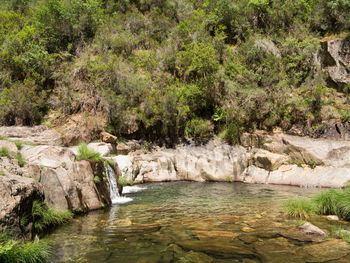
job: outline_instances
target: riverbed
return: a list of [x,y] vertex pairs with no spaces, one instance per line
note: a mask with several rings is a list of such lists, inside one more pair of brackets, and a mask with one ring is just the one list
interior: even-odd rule
[[[320,191],[320,189],[308,189],[288,186],[256,185],[237,183],[210,183],[177,182],[173,183],[157,183],[130,187],[125,189],[124,197],[120,204],[115,204],[109,210],[95,212],[76,218],[69,224],[59,228],[45,238],[54,248],[51,263],[74,262],[129,263],[164,262],[241,262],[247,263],[260,262],[326,262],[350,262],[349,251],[339,251],[338,241],[332,239],[319,243],[313,242],[299,234],[295,226],[302,222],[286,217],[283,211],[283,202],[291,197],[300,196],[310,196]],[[319,217],[311,222],[327,231],[332,227],[326,219]],[[326,247],[329,251],[323,256]],[[334,249],[330,248],[333,243]]]

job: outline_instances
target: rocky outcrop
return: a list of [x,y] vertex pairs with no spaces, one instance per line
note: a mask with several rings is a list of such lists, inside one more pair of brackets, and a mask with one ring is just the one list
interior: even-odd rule
[[342,91],[344,87],[350,83],[350,41],[345,39],[338,39],[334,40],[325,41],[321,42],[321,49],[317,55],[317,59],[323,70],[327,74],[328,78],[328,82],[329,86],[336,88],[340,91]]
[[131,152],[142,149],[141,148],[141,144],[138,141],[134,140],[128,140],[130,141],[122,142],[118,143],[116,147],[117,153],[117,154],[122,155],[126,155]]
[[[24,146],[21,151],[22,155],[29,163],[25,168],[28,174],[34,174],[35,178],[40,182],[43,187],[46,199],[49,206],[55,206],[60,209],[69,209],[76,212],[85,212],[98,209],[105,206],[110,206],[111,202],[105,175],[103,175],[104,171],[104,162],[97,163],[86,161],[75,161],[75,154],[69,148],[56,146]],[[100,178],[94,181],[95,176]]]
[[[176,181],[181,180],[202,181],[218,181],[235,180],[244,170],[248,164],[248,156],[246,151],[243,147],[237,146],[230,146],[220,141],[211,141],[205,145],[200,146],[186,145],[179,146],[175,149],[159,149],[147,154],[140,154],[132,157],[132,168],[136,181]],[[119,165],[119,160],[116,159]]]
[[288,135],[281,133],[270,134],[258,130],[255,134],[243,134],[241,138],[242,144],[246,147],[236,146],[230,146],[218,140],[211,141],[204,145],[187,144],[179,145],[174,149],[158,148],[148,153],[140,151],[131,152],[127,155],[120,155],[112,158],[121,168],[123,176],[127,177],[128,181],[132,179],[139,182],[177,181],[181,180],[202,181],[237,181],[249,183],[278,184],[292,185],[308,187],[341,187],[350,182],[350,141],[315,139]]
[[6,140],[0,140],[0,149],[5,148],[12,154],[16,154],[18,151],[16,144],[10,141]]
[[43,126],[35,126],[31,127],[17,126],[6,127],[2,126],[0,129],[0,135],[12,140],[16,140],[24,142],[28,142],[40,145],[63,145],[63,139],[60,133],[52,129],[48,129],[47,127]]
[[[11,174],[11,175],[0,176],[0,226],[5,227],[10,226],[12,231],[13,231],[17,234],[23,234],[26,238],[31,238],[31,231],[32,223],[28,221],[25,227],[21,222],[21,219],[32,212],[32,205],[34,201],[44,201],[44,195],[43,190],[40,184],[33,179],[21,176]],[[31,220],[28,217],[27,220]]]
[[117,137],[107,132],[104,132],[104,130],[101,134],[101,141],[107,143],[116,144],[117,138]]

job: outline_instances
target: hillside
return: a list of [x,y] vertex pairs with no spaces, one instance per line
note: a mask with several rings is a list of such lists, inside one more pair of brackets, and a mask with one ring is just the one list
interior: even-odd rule
[[186,137],[207,139],[216,134],[230,143],[238,143],[239,133],[259,129],[270,130],[278,126],[287,132],[302,135],[321,136],[330,125],[337,123],[347,127],[350,120],[349,94],[350,90],[350,43],[348,39],[350,27],[350,0],[239,0],[233,1],[189,0],[6,0],[0,9],[0,125],[29,125],[44,124],[66,134],[79,133],[84,126],[85,140],[92,140],[102,129],[124,138],[140,138],[152,141],[175,141],[179,138]]

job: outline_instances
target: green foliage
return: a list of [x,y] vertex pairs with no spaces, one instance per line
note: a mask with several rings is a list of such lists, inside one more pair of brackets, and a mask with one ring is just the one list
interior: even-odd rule
[[[50,119],[53,111],[65,121],[67,115],[86,113],[104,116],[107,122],[100,124],[119,137],[144,139],[152,142],[157,140],[174,141],[182,137],[209,138],[215,133],[221,132],[220,136],[232,144],[239,143],[239,132],[260,129],[272,130],[277,125],[288,131],[295,125],[308,128],[315,127],[325,120],[334,118],[349,123],[350,106],[331,97],[322,71],[313,59],[320,46],[320,38],[333,34],[346,35],[350,28],[350,0],[281,0],[220,0],[111,1],[103,0],[8,0],[0,5],[0,125],[33,125],[41,123],[44,117]],[[321,113],[327,111],[325,98],[334,109],[335,116],[325,117]],[[101,158],[93,155],[80,158]]]
[[100,177],[98,176],[94,176],[93,180],[95,184],[97,184],[101,183]]
[[14,155],[14,158],[18,160],[18,164],[21,168],[22,167],[25,165],[25,162],[22,155],[20,154],[22,153],[18,153]]
[[347,220],[350,220],[350,189],[348,188],[337,190],[333,189],[321,192],[314,197],[310,199],[295,199],[287,201],[285,204],[286,209],[288,214],[294,217],[306,218],[312,214],[331,215],[336,215],[340,218]]
[[127,185],[127,181],[125,177],[121,176],[119,176],[118,180],[118,184],[123,187]]
[[78,160],[92,160],[95,162],[103,161],[103,159],[100,154],[101,153],[96,152],[92,149],[88,148],[88,145],[85,143],[80,143],[78,147],[78,154],[76,158]]
[[193,119],[187,124],[185,133],[187,137],[191,138],[204,139],[209,139],[212,137],[213,131],[213,127],[212,123],[208,120],[197,119]]
[[132,186],[135,184],[134,180],[132,179],[129,180],[129,185]]
[[8,149],[9,148],[3,147],[0,149],[0,156],[5,157],[10,157],[10,153]]
[[35,232],[40,233],[50,227],[57,226],[65,223],[69,221],[72,217],[72,213],[68,210],[58,210],[54,208],[48,209],[46,204],[38,201],[34,201],[33,203],[32,210],[32,217],[34,224]]
[[20,241],[16,241],[10,236],[4,232],[0,231],[0,262],[7,263],[19,262],[28,263],[39,263],[47,261],[51,255],[51,247],[45,243],[41,241],[26,242]]
[[313,202],[307,199],[297,198],[298,199],[293,199],[289,200],[284,203],[284,206],[288,215],[292,217],[298,218],[302,218],[306,219],[311,215],[315,213],[315,206]]
[[346,230],[347,229],[343,229],[339,227],[335,227],[332,231],[333,236],[338,237],[336,238],[340,238],[344,240],[349,243],[350,243],[350,231]]

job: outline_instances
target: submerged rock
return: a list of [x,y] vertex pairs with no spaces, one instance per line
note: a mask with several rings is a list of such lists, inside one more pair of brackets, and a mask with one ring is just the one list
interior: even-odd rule
[[332,221],[339,221],[339,217],[335,215],[328,215],[327,217],[326,215],[327,220]]
[[315,226],[310,223],[306,222],[306,223],[298,227],[299,230],[304,233],[308,235],[314,235],[322,237],[326,237],[327,235],[324,231],[319,228]]
[[[306,262],[328,262],[332,260],[339,260],[345,257],[350,254],[350,244],[349,244],[345,241],[338,239],[333,239],[335,240],[326,241],[321,243],[309,245],[303,247],[298,250],[298,253],[305,254],[307,255],[306,260]],[[335,262],[339,262],[341,261],[337,261]]]

